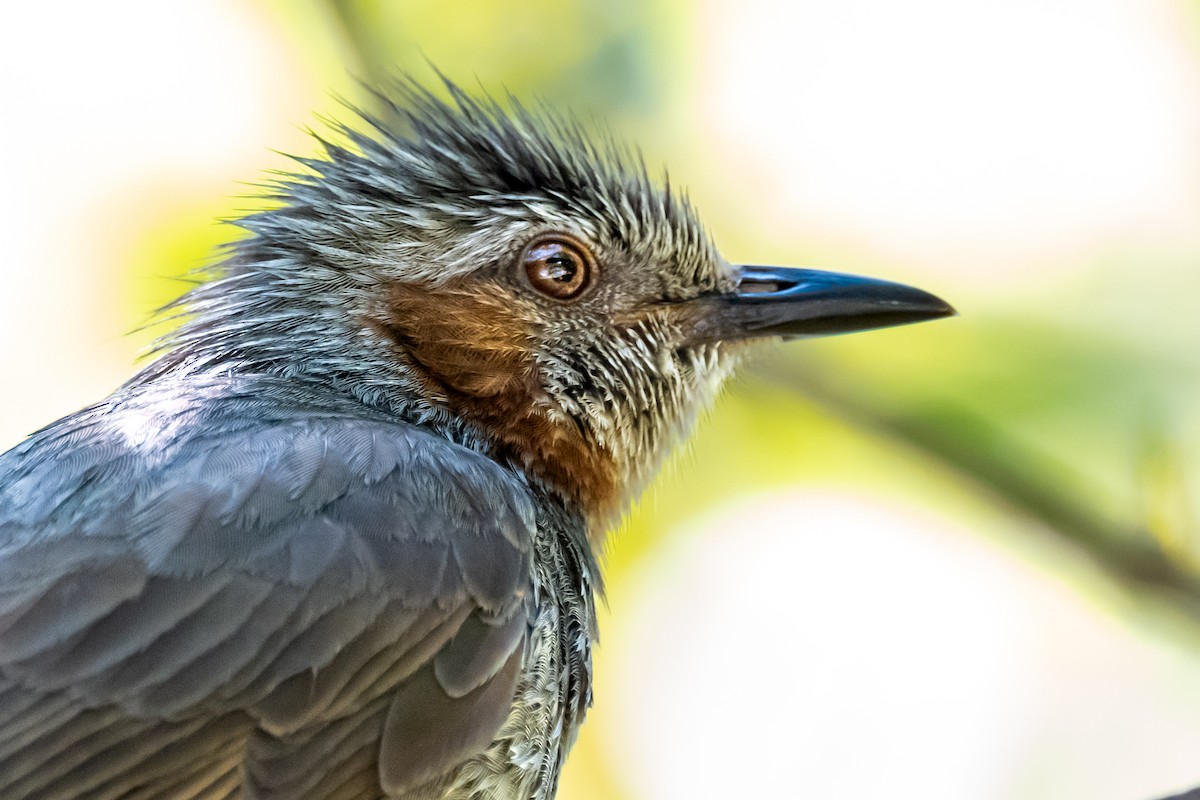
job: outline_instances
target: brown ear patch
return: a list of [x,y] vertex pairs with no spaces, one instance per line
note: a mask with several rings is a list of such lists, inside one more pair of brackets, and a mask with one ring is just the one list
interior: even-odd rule
[[495,285],[452,287],[429,291],[406,285],[398,285],[393,289],[389,305],[389,329],[432,385],[428,387],[435,393],[484,399],[508,393],[533,381],[533,364],[529,352],[535,331],[532,321],[522,316],[512,298]]
[[619,474],[613,454],[584,434],[584,427],[553,411],[549,398],[539,382],[532,350],[540,334],[536,310],[494,282],[470,282],[431,290],[400,284],[391,290],[384,329],[415,369],[430,399],[445,404],[451,411],[484,430],[497,446],[497,457],[508,459],[579,504],[588,515],[598,518],[608,516],[618,498]]

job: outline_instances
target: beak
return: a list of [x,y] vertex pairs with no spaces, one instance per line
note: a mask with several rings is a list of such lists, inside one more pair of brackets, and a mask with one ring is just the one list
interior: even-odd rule
[[737,340],[779,336],[790,338],[824,336],[908,324],[950,316],[957,313],[948,303],[932,294],[913,287],[872,278],[808,269],[746,266],[741,268],[741,279],[733,292],[706,298],[710,306],[695,327],[695,343]]

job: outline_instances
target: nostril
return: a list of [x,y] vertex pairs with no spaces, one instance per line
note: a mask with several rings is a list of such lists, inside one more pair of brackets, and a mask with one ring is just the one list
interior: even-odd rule
[[740,282],[738,286],[738,293],[742,295],[759,294],[768,294],[778,292],[790,287],[795,284],[774,280],[766,280],[748,279]]
[[771,295],[786,295],[807,282],[813,271],[771,267],[743,266],[736,294],[741,297]]

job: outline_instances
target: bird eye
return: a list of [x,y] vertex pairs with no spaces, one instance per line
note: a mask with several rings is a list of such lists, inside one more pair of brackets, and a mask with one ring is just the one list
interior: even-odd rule
[[573,239],[560,235],[538,237],[528,245],[522,255],[522,266],[531,286],[540,293],[560,301],[574,300],[585,292],[592,284],[593,260],[587,248]]

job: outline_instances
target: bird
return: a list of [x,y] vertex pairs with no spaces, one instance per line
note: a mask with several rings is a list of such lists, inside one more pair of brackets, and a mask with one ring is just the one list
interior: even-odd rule
[[689,199],[612,133],[589,130],[568,112],[441,84],[398,79],[374,93],[378,107],[316,136],[315,154],[270,179],[267,206],[236,221],[243,232],[164,315],[175,324],[140,371],[107,397],[32,434],[0,457],[0,800],[550,800],[593,696],[591,658],[603,585],[599,558],[606,536],[743,358],[762,344],[926,321],[955,313],[943,299],[907,285],[821,270],[735,265],[723,259]]

